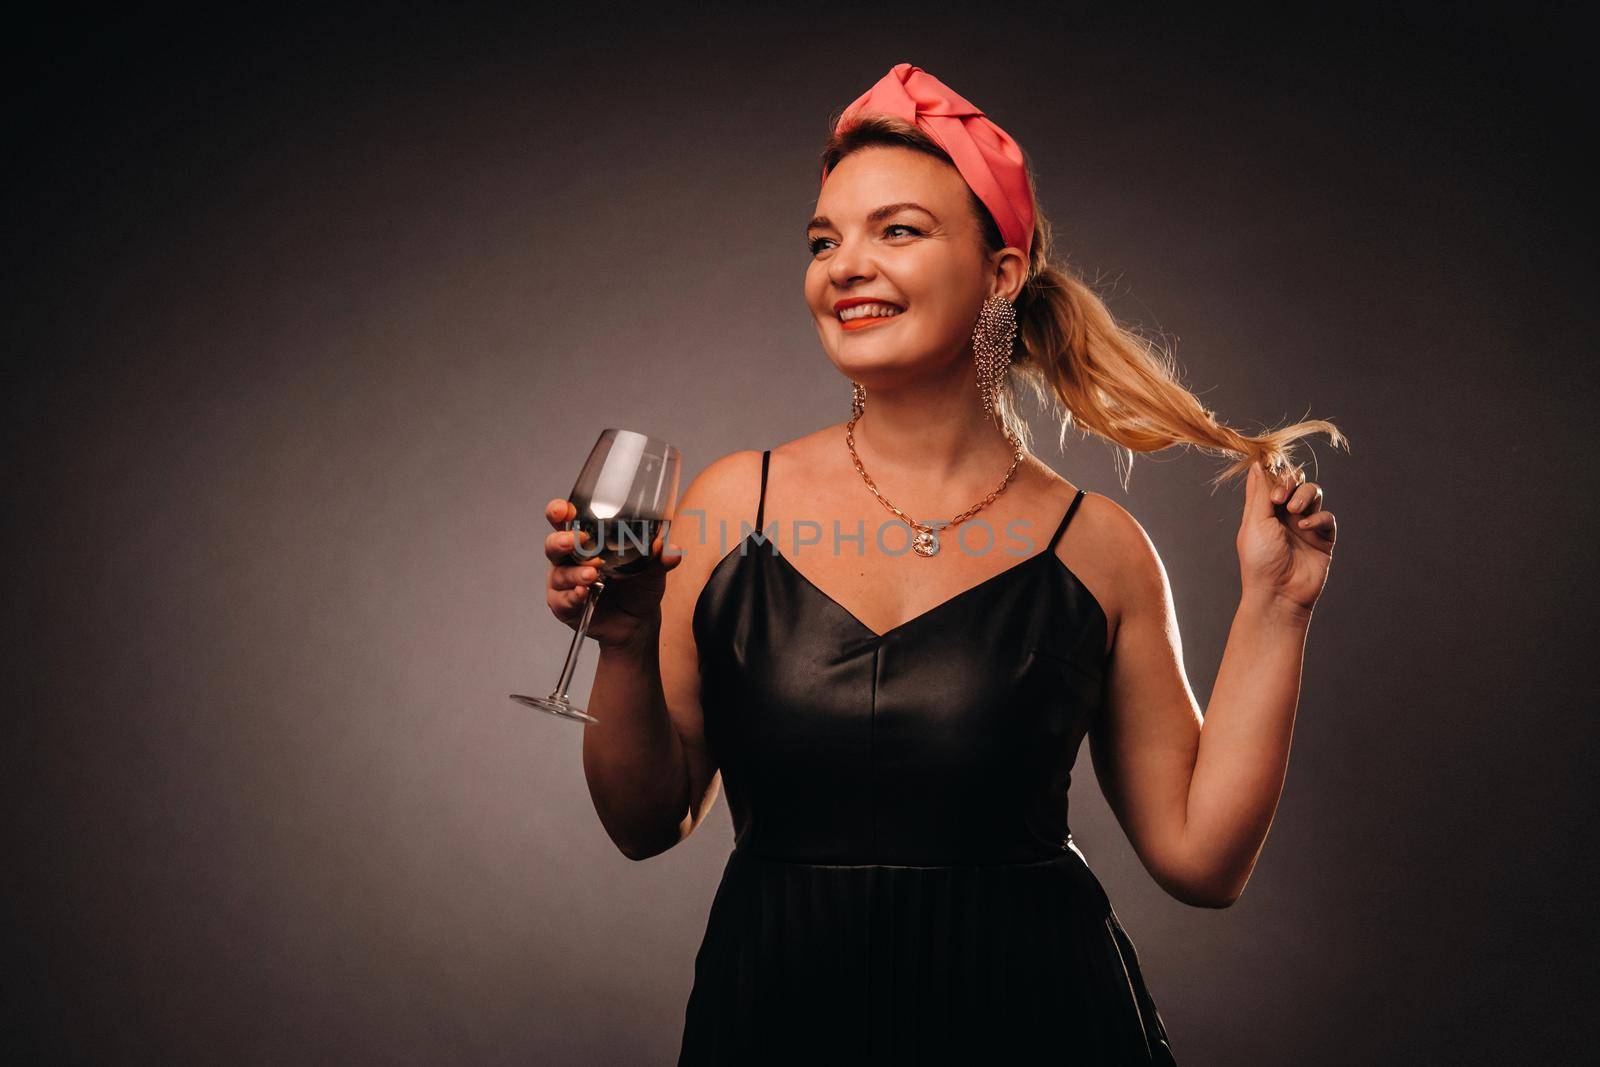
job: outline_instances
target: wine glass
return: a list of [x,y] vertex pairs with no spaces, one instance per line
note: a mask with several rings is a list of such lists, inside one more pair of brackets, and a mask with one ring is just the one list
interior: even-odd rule
[[681,457],[677,447],[642,433],[619,429],[603,430],[584,464],[567,499],[577,508],[577,516],[566,524],[566,529],[579,531],[574,552],[568,555],[568,563],[594,565],[600,575],[591,585],[556,688],[547,698],[512,694],[511,700],[573,720],[591,723],[600,721],[572,703],[567,693],[596,604],[608,580],[620,580],[649,566],[654,537],[668,530],[677,499]]

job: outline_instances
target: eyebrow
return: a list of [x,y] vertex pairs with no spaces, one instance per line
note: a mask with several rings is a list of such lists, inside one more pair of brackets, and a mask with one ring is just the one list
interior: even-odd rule
[[[875,223],[891,216],[903,210],[915,210],[926,214],[937,221],[938,216],[921,205],[914,202],[898,202],[877,208],[867,215],[868,223]],[[816,228],[834,228],[831,220],[823,216],[816,216],[809,221],[806,227],[807,231]]]

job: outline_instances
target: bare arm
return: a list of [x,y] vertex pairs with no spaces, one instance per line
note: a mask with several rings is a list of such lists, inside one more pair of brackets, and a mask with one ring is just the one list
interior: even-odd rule
[[[634,584],[647,581],[654,571],[607,585],[590,626],[601,649],[588,709],[600,722],[584,727],[583,762],[591,797],[603,826],[625,856],[641,861],[671,848],[695,829],[712,808],[721,781],[706,744],[699,700],[698,658],[692,631],[692,609],[719,555],[715,524],[724,517],[724,501],[743,503],[741,490],[756,493],[749,458],[760,453],[740,452],[716,461],[689,485],[678,504],[669,548],[658,538],[654,547],[663,586],[657,590]],[[607,603],[625,589],[636,596]],[[581,598],[571,601],[581,611]],[[601,619],[608,606],[614,613]]]
[[632,859],[645,859],[677,842],[675,813],[687,812],[689,804],[688,760],[685,745],[670,715],[661,680],[658,643],[662,625],[660,618],[639,633],[636,642],[602,647],[588,709],[600,722],[584,726],[583,765],[593,803],[604,828],[622,853]]
[[1332,514],[1322,512],[1308,531],[1293,525],[1320,502],[1320,489],[1303,487],[1278,515],[1273,511],[1268,475],[1251,471],[1240,539],[1243,590],[1210,700],[1203,717],[1186,679],[1175,611],[1165,568],[1141,527],[1117,508],[1125,527],[1119,538],[1126,550],[1119,566],[1124,597],[1108,683],[1106,713],[1091,732],[1091,751],[1103,791],[1147,870],[1172,896],[1196,906],[1225,907],[1238,899],[1251,875],[1273,820],[1284,784],[1301,681],[1302,660],[1312,607],[1325,577],[1333,538]]

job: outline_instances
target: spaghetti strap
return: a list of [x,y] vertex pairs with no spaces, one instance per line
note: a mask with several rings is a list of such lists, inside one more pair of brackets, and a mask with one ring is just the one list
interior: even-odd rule
[[1047,551],[1054,551],[1061,536],[1067,527],[1085,494],[1085,490],[1079,488],[1064,516],[1049,543]]
[[762,459],[760,493],[756,515],[755,530],[759,538],[763,526],[764,510],[764,503],[767,481],[770,453],[770,449],[762,451]]

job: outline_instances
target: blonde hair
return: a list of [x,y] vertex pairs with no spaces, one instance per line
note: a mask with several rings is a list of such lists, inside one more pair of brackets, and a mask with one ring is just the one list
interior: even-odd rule
[[[1027,386],[1060,426],[1060,444],[1064,449],[1069,426],[1097,435],[1117,447],[1117,459],[1125,489],[1135,453],[1153,453],[1179,444],[1234,460],[1212,479],[1213,488],[1260,460],[1267,471],[1304,475],[1290,454],[1297,440],[1326,432],[1332,445],[1348,447],[1348,441],[1331,421],[1310,419],[1252,436],[1223,424],[1182,382],[1173,350],[1116,320],[1102,299],[1074,268],[1051,260],[1052,229],[1034,197],[1035,221],[1026,281],[1016,300],[1019,340],[999,409],[1005,426],[1028,448],[1031,434],[1015,400],[1018,385]],[[835,115],[832,133],[822,153],[822,166],[829,171],[850,153],[872,146],[902,147],[923,152],[956,166],[947,153],[918,127],[898,117],[876,114],[857,118],[841,133]],[[969,187],[969,198],[989,252],[1006,247],[991,213]],[[1035,186],[1029,162],[1030,190]]]

